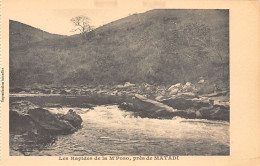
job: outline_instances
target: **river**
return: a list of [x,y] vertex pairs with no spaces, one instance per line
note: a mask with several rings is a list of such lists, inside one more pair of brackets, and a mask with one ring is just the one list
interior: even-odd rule
[[[229,122],[198,119],[187,119],[176,117],[168,120],[158,119],[140,118],[133,113],[121,109],[115,104],[108,104],[104,105],[96,105],[91,108],[65,106],[59,107],[51,107],[45,108],[54,113],[65,113],[70,109],[72,109],[78,113],[83,119],[82,128],[72,134],[57,136],[53,142],[40,148],[31,148],[23,155],[38,156],[44,155],[51,156],[62,156],[111,155],[229,155]],[[10,147],[11,149],[16,146],[21,146],[21,140],[19,136],[15,135],[10,135]],[[15,155],[11,151],[11,155]]]

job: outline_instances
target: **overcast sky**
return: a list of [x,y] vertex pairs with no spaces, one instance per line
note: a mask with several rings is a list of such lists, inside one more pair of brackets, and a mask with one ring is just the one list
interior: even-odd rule
[[32,26],[43,30],[51,33],[67,35],[72,35],[73,24],[70,20],[71,18],[79,15],[83,15],[88,16],[91,20],[92,25],[96,27],[127,16],[134,13],[142,13],[153,8],[150,6],[144,8],[142,4],[135,4],[139,2],[129,1],[130,2],[125,1],[121,4],[116,0],[92,0],[88,1],[76,0],[16,0],[6,0],[10,19],[18,21]]

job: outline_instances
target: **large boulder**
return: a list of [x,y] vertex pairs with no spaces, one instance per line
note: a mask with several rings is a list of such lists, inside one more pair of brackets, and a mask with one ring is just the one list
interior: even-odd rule
[[45,109],[40,108],[36,108],[34,109],[30,109],[27,113],[15,111],[11,110],[10,113],[9,117],[10,129],[11,132],[22,133],[31,132],[36,134],[45,135],[46,135],[69,134],[74,132],[79,128],[80,128],[82,121],[81,117],[74,112],[70,110],[67,114],[63,115],[52,114],[52,113]]
[[51,113],[47,110],[41,108],[38,108],[34,109],[28,110],[28,113],[33,121],[43,129],[39,132],[41,132],[44,134],[67,134],[76,131],[76,129],[72,124],[65,120],[59,119],[53,114]]
[[230,119],[230,111],[228,109],[224,109],[219,107],[212,106],[210,107],[203,107],[198,110],[198,118],[213,120],[220,120],[229,121]]
[[174,117],[174,116],[178,116],[186,118],[195,118],[196,116],[194,111],[182,111],[174,109],[162,103],[152,100],[146,98],[140,95],[135,95],[135,97],[133,101],[133,104],[134,110],[138,112],[141,117],[155,118],[160,119],[170,119]]
[[181,110],[194,109],[198,109],[202,107],[206,107],[210,106],[210,102],[206,100],[202,100],[195,98],[195,99],[183,97],[184,96],[179,96],[175,98],[166,99],[161,102],[175,109]]

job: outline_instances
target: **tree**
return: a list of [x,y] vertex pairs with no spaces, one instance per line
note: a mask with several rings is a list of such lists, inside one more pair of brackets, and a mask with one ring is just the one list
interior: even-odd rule
[[74,32],[79,31],[81,35],[82,34],[85,38],[87,37],[87,33],[92,31],[94,28],[94,26],[90,25],[91,20],[89,20],[91,19],[85,16],[78,16],[73,18],[72,17],[71,22],[74,24],[75,28],[76,29],[71,30]]

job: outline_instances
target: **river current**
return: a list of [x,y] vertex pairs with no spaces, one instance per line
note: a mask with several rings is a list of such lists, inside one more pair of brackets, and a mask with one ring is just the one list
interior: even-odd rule
[[165,120],[161,119],[156,119],[142,118],[135,116],[133,112],[129,112],[118,108],[118,105],[98,105],[92,108],[64,107],[59,108],[55,107],[47,109],[54,113],[65,113],[70,109],[72,109],[78,113],[83,119],[82,128],[72,134],[57,136],[55,141],[41,149],[37,148],[31,150],[26,153],[26,155],[35,156],[43,155],[60,156],[77,156],[110,155],[229,155],[229,122],[198,119],[187,119],[176,117],[172,119]]

